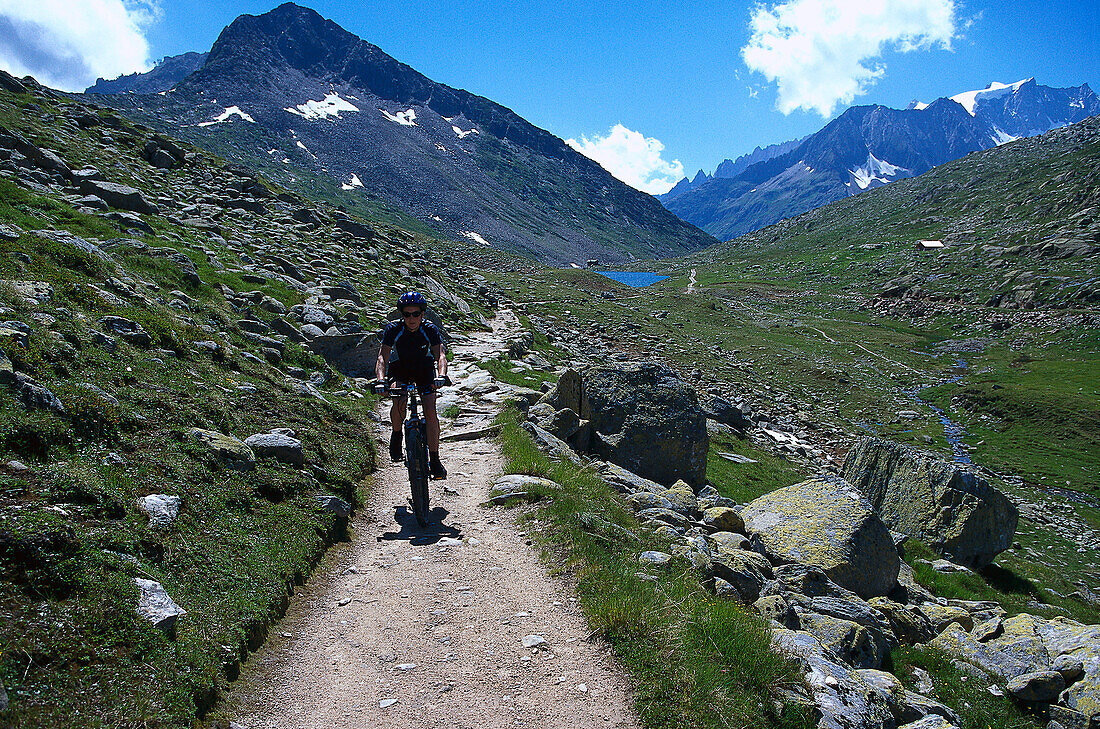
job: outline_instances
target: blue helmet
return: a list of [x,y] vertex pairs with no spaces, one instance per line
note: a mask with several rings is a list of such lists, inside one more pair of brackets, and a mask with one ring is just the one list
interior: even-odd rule
[[427,301],[419,292],[413,291],[409,291],[400,296],[397,307],[399,310],[406,306],[415,305],[423,309],[427,309]]

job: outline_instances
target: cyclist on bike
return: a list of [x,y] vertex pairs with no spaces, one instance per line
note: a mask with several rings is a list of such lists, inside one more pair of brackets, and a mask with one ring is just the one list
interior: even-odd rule
[[[376,365],[376,376],[381,383],[387,377],[401,384],[415,383],[421,395],[426,426],[426,437],[429,453],[429,467],[432,477],[438,479],[446,478],[446,470],[440,460],[438,451],[440,427],[436,407],[435,389],[444,383],[447,370],[447,362],[439,329],[423,317],[428,303],[420,293],[411,291],[401,295],[396,306],[403,319],[388,323],[383,331],[380,350]],[[392,429],[390,440],[390,455],[393,462],[402,460],[402,426],[406,413],[408,396],[394,398],[390,413]]]

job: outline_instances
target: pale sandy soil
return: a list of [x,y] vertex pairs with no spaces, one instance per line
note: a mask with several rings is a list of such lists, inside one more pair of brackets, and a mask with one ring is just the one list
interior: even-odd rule
[[[247,729],[329,729],[346,727],[478,729],[504,727],[637,727],[628,680],[600,644],[587,641],[589,631],[569,586],[549,576],[512,512],[480,507],[503,464],[497,443],[484,439],[445,442],[441,450],[450,478],[430,483],[434,524],[419,530],[408,506],[409,487],[403,464],[387,464],[375,481],[369,501],[353,522],[353,542],[336,547],[304,588],[297,592],[286,618],[277,625],[267,645],[251,657],[219,712]],[[465,413],[443,433],[479,428],[496,410],[491,384],[476,384],[485,378],[462,370],[484,353],[498,351],[503,331],[474,337],[454,349],[456,393]],[[523,648],[522,639],[534,634],[547,642],[537,648]]]

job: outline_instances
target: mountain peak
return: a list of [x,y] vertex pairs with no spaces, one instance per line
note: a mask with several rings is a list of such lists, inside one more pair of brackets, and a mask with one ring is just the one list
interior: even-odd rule
[[978,90],[964,92],[951,96],[950,99],[962,105],[972,116],[976,116],[976,108],[979,102],[986,100],[990,100],[1017,92],[1028,83],[1034,84],[1034,78],[1032,77],[1010,84],[991,82],[987,88]]

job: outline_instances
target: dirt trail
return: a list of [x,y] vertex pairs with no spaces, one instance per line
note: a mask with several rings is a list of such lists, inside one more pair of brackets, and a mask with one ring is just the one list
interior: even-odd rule
[[[377,476],[369,501],[353,523],[354,541],[334,549],[306,586],[300,590],[266,646],[250,659],[220,713],[247,729],[331,729],[345,727],[478,729],[504,727],[637,727],[627,679],[598,645],[588,642],[586,624],[569,587],[550,578],[510,512],[480,507],[503,464],[497,443],[483,439],[444,442],[441,451],[450,478],[430,483],[433,525],[419,530],[408,506],[409,486],[403,464],[388,464]],[[481,370],[469,366],[483,355],[500,352],[502,336],[516,321],[508,315],[492,334],[478,334],[454,348],[452,375],[463,414],[444,433],[482,428],[499,407],[500,393]],[[521,641],[534,634],[547,644],[525,649]]]

